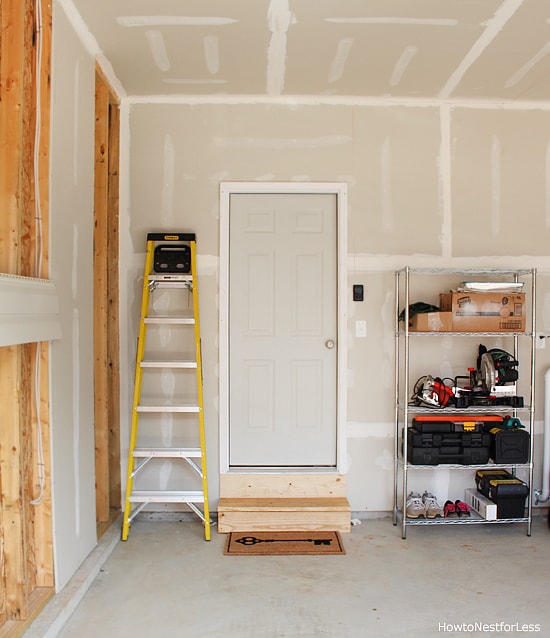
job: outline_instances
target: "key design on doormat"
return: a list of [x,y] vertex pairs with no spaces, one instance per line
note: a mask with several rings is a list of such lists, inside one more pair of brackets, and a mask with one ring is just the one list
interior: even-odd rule
[[256,537],[252,536],[245,536],[235,540],[235,542],[239,543],[245,546],[252,546],[261,543],[286,542],[296,543],[301,542],[312,543],[317,546],[322,545],[326,545],[330,546],[332,542],[332,539],[260,539]]

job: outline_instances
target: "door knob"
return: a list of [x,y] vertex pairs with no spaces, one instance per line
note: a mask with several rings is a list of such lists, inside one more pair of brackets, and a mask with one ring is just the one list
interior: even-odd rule
[[325,345],[327,349],[333,349],[335,346],[335,341],[331,339],[327,339],[329,340],[326,340]]

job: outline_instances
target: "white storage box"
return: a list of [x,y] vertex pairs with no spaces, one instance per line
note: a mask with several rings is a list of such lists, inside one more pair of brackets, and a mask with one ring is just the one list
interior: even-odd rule
[[497,504],[492,501],[479,492],[478,492],[476,488],[465,489],[465,502],[476,512],[485,519],[490,521],[497,520]]

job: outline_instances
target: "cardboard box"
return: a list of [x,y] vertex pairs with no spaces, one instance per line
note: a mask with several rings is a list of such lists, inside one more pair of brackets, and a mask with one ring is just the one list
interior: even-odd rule
[[465,292],[440,293],[440,310],[446,312],[450,311],[452,315],[452,332],[523,332],[525,328],[525,293]]
[[497,505],[492,501],[478,492],[475,488],[473,489],[465,489],[465,502],[477,513],[486,520],[491,521],[497,520]]
[[452,312],[430,312],[428,313],[421,313],[414,315],[410,321],[410,331],[423,332],[448,332],[452,331]]

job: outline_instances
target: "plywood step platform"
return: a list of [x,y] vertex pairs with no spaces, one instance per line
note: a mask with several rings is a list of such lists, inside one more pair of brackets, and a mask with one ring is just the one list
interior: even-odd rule
[[350,520],[351,512],[348,500],[344,497],[308,497],[306,498],[220,498],[218,509],[218,531],[222,533],[256,531],[337,531],[345,533],[350,532]]

